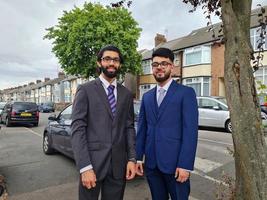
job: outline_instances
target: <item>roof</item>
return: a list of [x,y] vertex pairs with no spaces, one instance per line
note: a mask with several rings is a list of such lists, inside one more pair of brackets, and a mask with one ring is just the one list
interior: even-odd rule
[[[149,50],[142,54],[143,61],[144,60],[151,59],[153,50],[161,47],[165,47],[170,49],[173,51],[180,51],[191,47],[210,43],[218,40],[223,36],[223,32],[221,29],[222,22],[209,26],[194,30],[189,34],[186,36],[182,37],[169,41],[160,44],[151,50]],[[261,8],[259,8],[251,11],[251,28],[253,28],[259,26],[259,24],[258,19],[259,21],[258,12],[259,14]],[[212,38],[213,30],[215,34],[215,39],[213,36]],[[264,16],[267,16],[267,12],[265,12]],[[264,7],[267,11],[267,6],[263,6]]]

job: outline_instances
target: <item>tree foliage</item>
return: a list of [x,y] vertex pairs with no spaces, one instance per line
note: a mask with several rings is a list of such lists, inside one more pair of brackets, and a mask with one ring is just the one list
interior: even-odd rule
[[53,46],[52,50],[58,59],[61,66],[67,74],[77,75],[81,75],[85,77],[96,76],[96,56],[98,51],[104,46],[108,44],[116,45],[122,52],[125,62],[121,70],[121,74],[123,75],[127,72],[138,74],[141,70],[141,56],[137,51],[138,42],[137,41],[140,35],[141,30],[138,26],[138,24],[133,18],[127,9],[120,7],[114,8],[107,6],[105,7],[99,4],[85,3],[82,9],[75,7],[70,12],[64,11],[63,16],[59,20],[57,25],[46,29],[48,32],[44,38],[46,39],[53,40]]

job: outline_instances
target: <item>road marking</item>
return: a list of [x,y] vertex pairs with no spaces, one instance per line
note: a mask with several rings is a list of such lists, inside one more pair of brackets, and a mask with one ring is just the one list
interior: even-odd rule
[[190,196],[189,199],[190,200],[199,200],[195,198]]
[[201,172],[193,171],[192,173],[200,176],[204,178],[212,181],[218,183],[216,184],[221,184],[227,187],[230,185],[225,182],[220,180],[218,180],[212,177],[202,173]]
[[41,137],[43,136],[38,133],[34,131],[29,128],[24,127],[25,129],[31,132],[31,133],[40,137]]
[[212,171],[217,168],[222,166],[223,164],[209,160],[200,158],[198,157],[196,157],[195,162],[195,167],[196,169],[201,171],[205,173],[211,172]]
[[203,148],[207,150],[209,150],[220,153],[227,155],[231,156],[230,155],[230,153],[228,148],[230,148],[230,149],[234,147],[229,147],[217,145],[205,143],[198,143],[197,148],[199,149]]
[[200,141],[204,141],[211,142],[224,145],[228,145],[233,146],[233,144],[231,143],[220,142],[213,140],[205,139],[201,138],[197,139]]

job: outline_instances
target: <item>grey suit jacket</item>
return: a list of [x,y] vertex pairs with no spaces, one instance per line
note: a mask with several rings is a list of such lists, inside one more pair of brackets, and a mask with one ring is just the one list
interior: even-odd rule
[[117,100],[115,117],[113,117],[107,97],[107,95],[103,87],[99,78],[97,79],[86,83],[78,87],[73,105],[72,119],[72,123],[71,127],[72,131],[72,146],[76,163],[79,170],[91,164],[96,174],[97,180],[102,180],[108,172],[109,165],[112,164],[113,174],[115,178],[125,178],[126,166],[128,159],[136,157],[135,148],[135,136],[134,121],[133,100],[132,93],[123,86],[117,83]]

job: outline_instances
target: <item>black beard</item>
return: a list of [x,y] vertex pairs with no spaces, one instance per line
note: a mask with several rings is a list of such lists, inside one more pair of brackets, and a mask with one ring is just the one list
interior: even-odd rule
[[115,78],[117,75],[119,71],[119,70],[114,67],[115,71],[114,72],[110,72],[107,70],[108,69],[102,66],[100,68],[104,75],[109,78]]
[[169,74],[166,74],[162,77],[157,77],[155,74],[154,77],[155,78],[157,82],[161,83],[167,80],[168,78],[169,80],[169,78],[171,74],[172,73],[167,73]]

